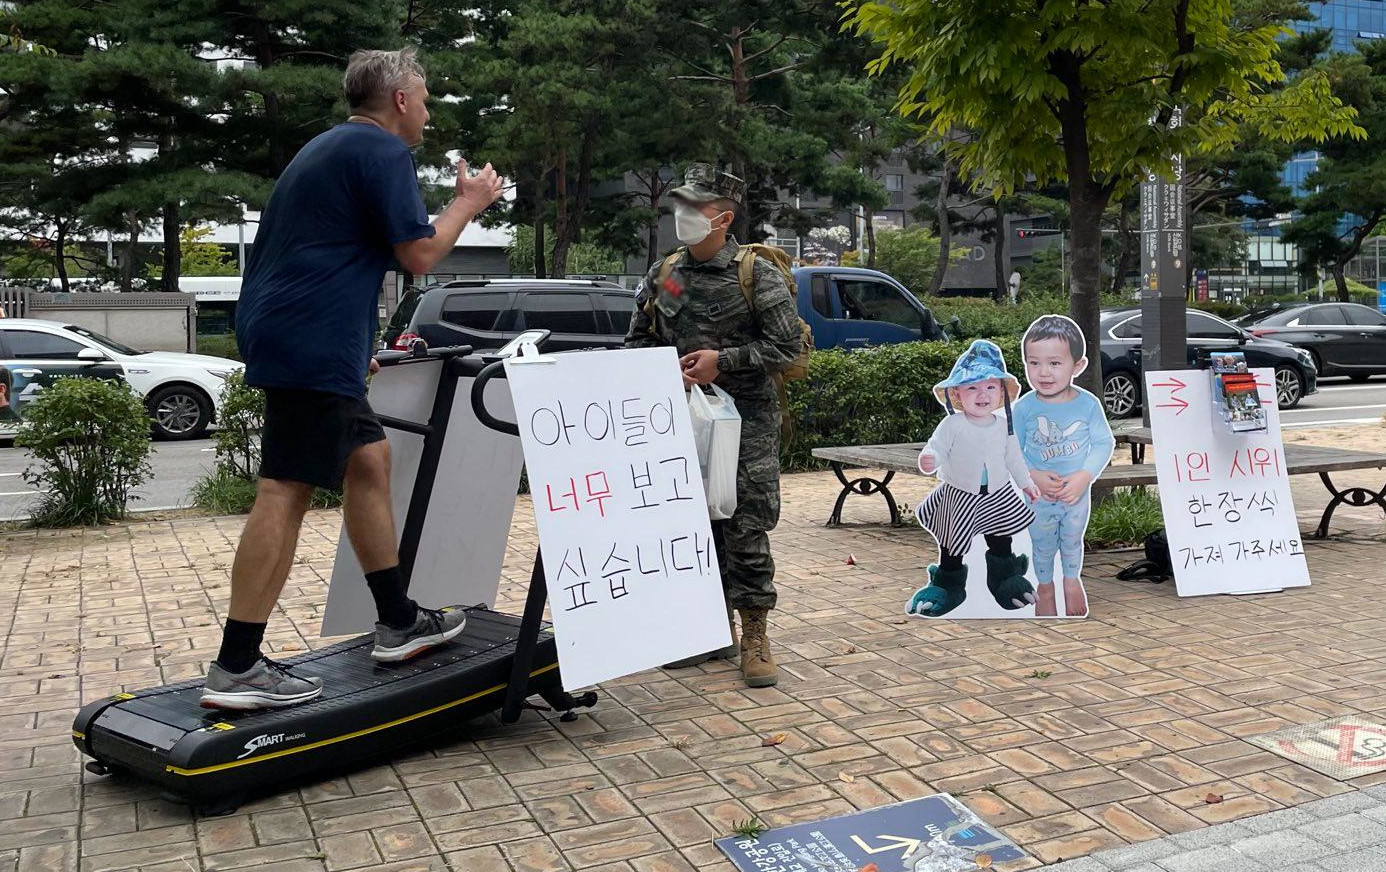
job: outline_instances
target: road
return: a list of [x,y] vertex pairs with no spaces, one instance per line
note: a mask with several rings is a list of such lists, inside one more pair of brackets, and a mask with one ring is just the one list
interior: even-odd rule
[[[1386,376],[1361,384],[1334,378],[1321,383],[1319,392],[1303,400],[1299,407],[1281,413],[1282,429],[1295,429],[1322,426],[1346,426],[1379,424],[1386,413]],[[142,499],[135,504],[135,509],[164,509],[188,506],[192,486],[214,462],[213,446],[210,438],[186,442],[155,443],[152,464],[154,477],[136,492]],[[0,521],[23,519],[37,493],[20,477],[27,464],[25,452],[0,442]]]
[[1298,407],[1281,412],[1282,429],[1298,429],[1322,426],[1346,426],[1381,423],[1382,417],[1386,412],[1386,377],[1378,377],[1363,383],[1355,383],[1342,379],[1321,380],[1318,392],[1303,399]]
[[[150,463],[154,476],[134,493],[142,498],[133,504],[133,509],[163,509],[183,507],[189,504],[192,484],[214,465],[214,450],[211,438],[184,442],[156,442]],[[26,517],[37,492],[23,480],[22,474],[29,463],[26,451],[14,447],[8,442],[0,442],[0,521],[19,520]]]

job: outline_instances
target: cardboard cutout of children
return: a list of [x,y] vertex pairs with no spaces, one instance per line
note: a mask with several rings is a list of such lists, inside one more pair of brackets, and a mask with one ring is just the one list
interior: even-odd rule
[[[948,412],[920,454],[920,470],[940,477],[940,485],[921,503],[916,513],[920,523],[938,542],[941,560],[928,568],[929,583],[910,599],[906,613],[928,617],[973,618],[1087,616],[1087,601],[1081,578],[1085,532],[1091,507],[1090,486],[1109,461],[1115,444],[1100,401],[1072,382],[1086,367],[1084,334],[1071,319],[1056,315],[1037,318],[1021,340],[1030,392],[1019,398],[1019,382],[1008,372],[998,346],[978,339],[956,361],[949,377],[934,387],[935,396]],[[985,575],[988,596],[968,598],[968,576]],[[984,560],[969,556],[977,536],[985,540]],[[1062,596],[1055,590],[1055,560],[1061,568]]]
[[1110,462],[1115,442],[1101,402],[1092,394],[1072,383],[1087,367],[1085,335],[1072,319],[1058,315],[1046,315],[1033,321],[1021,341],[1027,381],[1032,390],[1014,404],[1014,421],[1024,457],[1041,496],[1031,505],[1037,519],[1029,530],[1037,588],[1036,617],[1059,616],[1054,580],[1056,556],[1061,570],[1064,617],[1086,617],[1089,611],[1081,576],[1085,534],[1091,512],[1091,485]]

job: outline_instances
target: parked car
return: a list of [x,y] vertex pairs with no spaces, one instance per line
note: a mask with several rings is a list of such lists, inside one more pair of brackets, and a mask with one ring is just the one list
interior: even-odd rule
[[1345,375],[1357,381],[1367,380],[1371,375],[1386,373],[1386,316],[1368,306],[1351,303],[1314,303],[1291,305],[1252,313],[1237,320],[1239,325],[1255,336],[1271,338],[1293,344],[1310,351],[1320,376]]
[[[522,279],[460,280],[405,294],[381,340],[387,347],[406,348],[418,337],[430,346],[467,344],[479,349],[500,347],[526,329],[549,329],[552,337],[546,347],[555,350],[622,346],[634,307],[634,292],[607,281]],[[947,338],[928,308],[893,278],[871,269],[805,267],[794,270],[799,313],[811,326],[817,348],[863,348],[868,346]]]
[[415,339],[422,338],[429,347],[469,345],[479,349],[499,348],[524,330],[547,329],[551,335],[545,349],[558,351],[622,345],[634,307],[634,293],[612,282],[581,280],[503,279],[457,280],[405,294],[381,340],[386,347],[408,349]]
[[[1318,371],[1310,352],[1276,340],[1256,337],[1233,324],[1205,312],[1188,310],[1185,317],[1189,367],[1206,368],[1208,354],[1220,351],[1239,351],[1244,353],[1249,366],[1272,368],[1275,374],[1277,403],[1281,409],[1293,408],[1307,395],[1316,392]],[[1101,312],[1100,328],[1104,404],[1110,417],[1123,417],[1133,414],[1140,408],[1142,396],[1141,313],[1139,308],[1124,308]]]
[[56,378],[70,376],[125,379],[144,399],[152,420],[155,438],[172,440],[189,439],[202,435],[218,414],[221,385],[228,376],[243,366],[237,361],[201,355],[171,352],[149,352],[137,350],[80,326],[53,321],[30,319],[0,319],[0,365],[8,369],[14,382],[12,401],[16,410],[22,417],[23,407]]

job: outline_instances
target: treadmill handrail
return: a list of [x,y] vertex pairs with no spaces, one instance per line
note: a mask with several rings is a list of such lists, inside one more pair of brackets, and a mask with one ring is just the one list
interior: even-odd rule
[[504,378],[504,360],[497,360],[483,367],[473,381],[471,389],[471,402],[477,418],[486,426],[494,430],[514,436],[519,436],[519,429],[516,424],[496,418],[486,407],[484,397],[485,387],[490,380],[498,376]]
[[381,367],[420,362],[451,359],[468,355],[473,352],[473,346],[466,345],[442,346],[435,348],[427,348],[420,353],[415,351],[393,350],[383,350],[375,353],[374,358]]

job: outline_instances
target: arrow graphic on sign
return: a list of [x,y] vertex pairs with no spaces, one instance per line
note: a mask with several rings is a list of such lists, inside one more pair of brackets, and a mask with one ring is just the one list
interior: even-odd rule
[[1177,390],[1186,387],[1186,384],[1174,377],[1170,376],[1168,382],[1160,383],[1152,383],[1152,387],[1171,387]]
[[1177,417],[1190,405],[1187,401],[1180,397],[1171,395],[1172,402],[1164,404],[1158,404],[1158,408],[1175,408],[1178,410],[1174,413]]
[[871,847],[858,836],[852,835],[852,840],[864,851],[869,854],[875,854],[900,850],[904,858],[917,850],[922,840],[914,838],[880,835],[875,837],[888,843],[879,847]]

